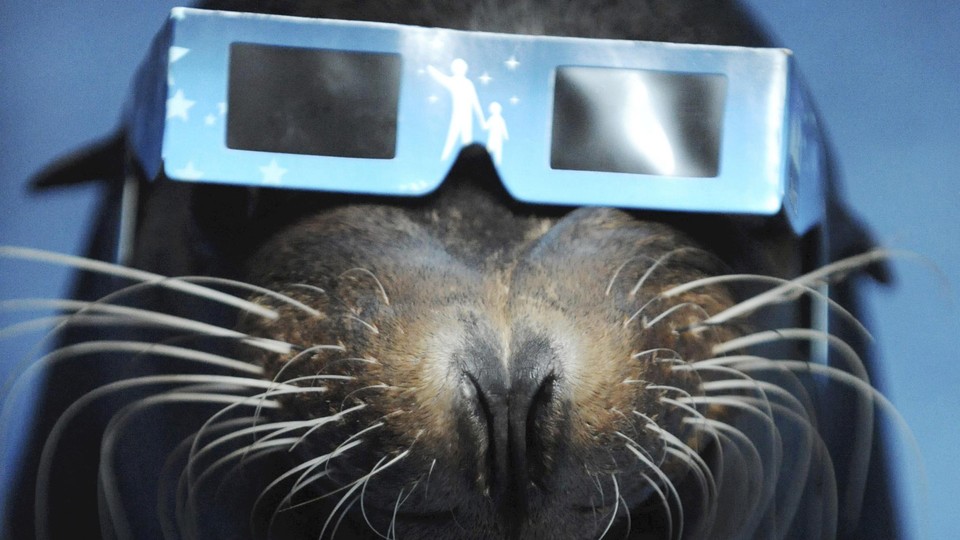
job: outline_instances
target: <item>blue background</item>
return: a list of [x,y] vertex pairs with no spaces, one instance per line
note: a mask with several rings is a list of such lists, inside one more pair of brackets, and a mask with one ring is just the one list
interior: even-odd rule
[[[869,325],[877,337],[882,369],[879,383],[909,423],[919,443],[927,476],[921,477],[919,459],[902,436],[895,439],[898,479],[905,498],[913,538],[955,538],[960,532],[956,493],[960,492],[960,469],[956,457],[960,442],[960,310],[960,219],[960,3],[955,0],[904,0],[866,3],[852,0],[746,0],[782,43],[794,49],[820,108],[840,158],[848,198],[886,246],[911,250],[926,259],[903,258],[894,262],[898,282],[892,287],[868,287]],[[57,0],[2,0],[0,12],[0,244],[26,245],[75,254],[91,220],[97,188],[86,187],[30,196],[23,189],[28,177],[53,159],[114,129],[133,71],[174,1],[165,0],[64,2]],[[0,261],[0,298],[65,295],[67,272]],[[29,348],[27,342],[0,342],[0,378]],[[0,313],[0,325],[10,320]]]

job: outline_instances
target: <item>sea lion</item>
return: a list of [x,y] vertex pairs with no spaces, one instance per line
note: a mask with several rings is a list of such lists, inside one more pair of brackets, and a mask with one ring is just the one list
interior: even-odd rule
[[[163,179],[142,183],[137,238],[131,266],[167,276],[214,276],[250,284],[216,283],[245,302],[185,294],[180,283],[214,285],[213,280],[153,281],[116,292],[117,279],[89,278],[80,296],[101,302],[78,313],[109,323],[104,336],[69,331],[60,354],[81,355],[76,346],[96,342],[103,373],[91,374],[90,359],[57,367],[47,440],[36,476],[28,466],[27,486],[39,477],[37,503],[25,497],[42,535],[130,537],[665,538],[868,536],[893,521],[882,500],[860,511],[864,485],[882,481],[870,464],[873,393],[832,371],[799,364],[818,343],[831,342],[838,364],[863,379],[855,350],[808,330],[811,286],[883,258],[874,253],[831,267],[818,280],[802,278],[823,264],[817,255],[829,248],[832,260],[866,249],[865,238],[833,199],[829,246],[812,237],[794,238],[782,220],[593,208],[574,209],[520,204],[507,195],[486,152],[473,146],[463,152],[437,193],[412,200],[181,184]],[[207,7],[400,22],[477,30],[761,46],[768,41],[743,12],[727,2],[486,2],[467,5],[410,2],[325,4],[212,2]],[[99,312],[108,304],[131,305],[216,325],[171,328],[157,322],[127,335],[113,327],[140,312]],[[834,429],[824,411],[842,402],[847,431]],[[17,537],[33,524],[16,518]]]

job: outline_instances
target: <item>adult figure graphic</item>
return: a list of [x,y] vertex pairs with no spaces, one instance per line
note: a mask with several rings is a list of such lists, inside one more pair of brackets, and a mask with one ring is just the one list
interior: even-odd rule
[[460,58],[455,58],[450,65],[451,75],[446,75],[432,66],[427,66],[428,74],[447,89],[451,95],[452,107],[450,124],[441,159],[446,160],[450,155],[458,138],[461,146],[473,142],[473,113],[479,118],[482,126],[485,122],[483,112],[473,83],[466,76],[468,65],[466,61]]

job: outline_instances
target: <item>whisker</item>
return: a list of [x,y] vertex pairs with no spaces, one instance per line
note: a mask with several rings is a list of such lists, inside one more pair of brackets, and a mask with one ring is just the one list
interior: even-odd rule
[[891,257],[892,251],[881,249],[876,249],[832,263],[826,265],[816,270],[803,275],[724,310],[703,322],[708,325],[723,323],[732,319],[744,316],[766,305],[779,302],[783,298],[799,288],[813,284],[830,277],[845,273]]
[[[282,367],[277,372],[271,382],[276,385],[282,384],[278,382],[285,371],[299,361],[310,357],[315,353],[324,350],[330,350],[342,352],[346,350],[344,346],[340,345],[313,345],[299,352],[292,358],[286,361]],[[255,417],[259,416],[259,410],[255,412]]]
[[366,404],[360,404],[348,409],[341,410],[334,414],[316,419],[310,420],[312,427],[304,433],[290,449],[291,451],[305,440],[309,436],[328,423],[342,420],[346,416],[349,414],[366,408]]
[[[615,433],[628,441],[625,447],[630,451],[644,464],[654,472],[657,477],[667,488],[670,492],[672,498],[676,501],[679,516],[679,520],[677,520],[678,528],[677,538],[683,538],[684,514],[682,501],[674,485],[664,473],[650,460],[642,453],[641,449],[634,446],[636,444],[620,433]],[[673,538],[673,529],[674,531],[672,512],[667,497],[663,493],[659,491],[657,482],[653,482],[647,475],[641,472],[639,474],[647,479],[658,493],[662,494],[667,512],[668,526],[668,538]]]
[[376,335],[379,335],[380,333],[379,329],[374,325],[368,322],[367,322],[356,316],[350,314],[343,316],[347,319],[355,321],[359,323],[368,329]]
[[264,438],[244,447],[231,451],[215,460],[210,464],[203,468],[188,485],[188,505],[194,494],[199,493],[204,483],[214,475],[218,470],[234,461],[241,463],[245,462],[252,455],[258,455],[265,450],[271,453],[282,451],[288,452],[290,445],[297,441],[297,437],[272,438],[270,439]]
[[291,288],[298,288],[306,290],[323,295],[326,295],[326,291],[323,288],[308,284],[298,283],[293,283],[293,284],[286,285]]
[[345,506],[343,511],[337,521],[331,533],[330,539],[336,538],[336,534],[343,520],[348,514],[352,508],[356,503],[359,499],[359,497],[355,497],[352,501]]
[[384,300],[384,304],[388,306],[391,304],[388,296],[382,283],[373,272],[365,268],[360,267],[357,267],[347,270],[340,274],[340,278],[352,272],[359,272],[367,274],[368,276],[372,278],[378,287],[381,294]]
[[[193,433],[180,442],[169,454],[158,476],[158,486],[157,491],[159,495],[157,516],[164,538],[173,538],[178,537],[177,528],[178,523],[182,523],[178,518],[182,501],[182,485],[179,480],[183,478],[176,470],[178,462],[183,461],[192,443]],[[252,421],[252,417],[240,417],[219,423],[213,429],[220,431],[233,432],[237,427],[247,425]],[[174,499],[171,504],[170,497],[164,494],[172,494]]]
[[646,271],[629,293],[631,298],[637,294],[645,282],[653,272],[668,260],[678,254],[688,252],[705,253],[711,256],[713,255],[699,248],[689,247],[683,247],[671,251],[665,254],[658,259]]
[[926,478],[918,443],[905,420],[892,403],[881,393],[872,386],[851,373],[829,366],[796,360],[773,360],[756,357],[735,357],[730,361],[737,365],[737,369],[744,371],[750,371],[776,369],[785,369],[801,374],[815,374],[825,377],[829,380],[847,386],[859,394],[870,398],[874,404],[878,405],[893,422],[903,437],[908,443],[919,467],[921,477]]
[[397,516],[400,506],[407,499],[403,499],[403,494],[404,488],[401,487],[397,497],[397,501],[392,514],[390,524],[388,528],[388,540],[392,539],[396,540],[397,536],[396,526],[397,522]]
[[[364,434],[368,432],[376,430],[384,426],[386,424],[382,421],[378,421],[355,433],[354,433],[348,437],[339,445],[342,446],[353,440],[357,439]],[[329,466],[329,462],[325,464],[325,470],[328,470]],[[294,487],[296,489],[296,483]]]
[[[845,515],[851,516],[849,524],[859,515],[868,472],[873,436],[873,420],[874,416],[873,403],[870,395],[858,391],[855,412],[857,420],[851,427],[853,433],[850,454],[849,473],[844,492],[845,505],[848,510]],[[732,340],[715,348],[715,352],[719,354],[756,344],[783,339],[795,339],[826,342],[840,353],[840,357],[845,360],[854,377],[861,380],[866,386],[870,386],[867,372],[859,356],[848,344],[839,338],[821,331],[799,328],[801,329],[783,329],[758,333]]]
[[795,284],[796,290],[792,293],[784,293],[782,301],[788,301],[806,294],[826,303],[832,311],[854,327],[858,333],[870,341],[874,340],[871,333],[852,313],[835,300],[813,286],[796,284],[795,280],[791,280],[770,276],[754,274],[727,274],[696,279],[672,288],[659,295],[664,298],[669,298],[689,291],[698,288],[721,284],[729,282],[744,282],[769,283],[777,285],[786,285]]
[[[361,482],[360,501],[361,514],[369,529],[376,535],[385,540],[390,540],[388,536],[382,534],[370,521],[365,508],[365,498],[366,490],[369,484],[370,477],[369,475]],[[377,469],[387,458],[387,456],[383,456],[374,466],[371,470],[371,473]]]
[[[248,427],[233,430],[227,434],[214,439],[200,448],[190,458],[194,462],[198,462],[223,445],[250,435],[256,435],[263,432],[270,432],[262,438],[256,438],[254,444],[248,445],[243,448],[251,448],[257,443],[269,441],[288,433],[312,426],[313,420],[287,421],[281,421],[262,424],[255,424],[257,417],[250,417],[251,421]],[[222,423],[211,426],[208,431],[218,427]]]
[[652,431],[664,440],[667,444],[672,446],[675,450],[680,452],[690,460],[688,463],[698,476],[701,483],[708,495],[708,499],[716,498],[717,488],[708,465],[696,451],[673,434],[662,428],[655,422],[647,416],[635,410],[634,409],[633,414],[645,420],[645,428]]
[[[725,434],[724,440],[730,441],[732,445],[731,449],[737,453],[747,463],[737,470],[743,471],[746,476],[746,481],[738,479],[738,485],[747,491],[738,499],[738,514],[747,518],[747,524],[741,524],[740,529],[745,527],[749,530],[749,526],[763,518],[765,508],[760,507],[761,504],[769,504],[772,499],[773,491],[769,489],[770,483],[775,486],[778,475],[779,463],[774,467],[764,467],[764,462],[758,450],[749,437],[740,430],[724,422],[706,417],[704,422],[713,429]],[[765,478],[773,479],[769,482],[762,480]],[[760,492],[756,492],[756,486],[760,486]],[[773,474],[765,474],[772,469]],[[741,450],[747,451],[746,456]]]
[[44,330],[49,331],[50,327],[55,327],[69,321],[76,326],[99,326],[108,327],[137,325],[142,323],[119,317],[105,314],[88,314],[82,315],[72,314],[66,315],[57,315],[38,317],[16,323],[0,328],[0,341],[18,337],[24,334]]
[[280,404],[274,400],[265,401],[265,397],[273,398],[282,396],[312,393],[324,393],[327,389],[323,387],[315,387],[307,388],[285,385],[278,386],[276,382],[257,381],[261,383],[256,388],[265,388],[264,392],[248,397],[241,401],[229,405],[210,416],[196,432],[185,469],[189,484],[193,486],[196,479],[194,469],[200,442],[208,429],[220,418],[239,406],[252,406],[255,410],[254,418],[259,418],[263,408],[273,403]]
[[[72,403],[58,418],[47,437],[41,452],[36,479],[37,488],[35,505],[37,520],[37,531],[47,531],[46,526],[42,517],[47,515],[46,487],[50,482],[54,453],[67,426],[78,413],[94,401],[110,394],[139,387],[159,385],[201,383],[220,384],[230,387],[242,388],[261,387],[263,381],[235,377],[207,375],[157,375],[113,382],[95,389],[85,394]],[[234,403],[246,399],[245,397],[217,395],[218,399],[222,398],[224,403]],[[268,403],[269,407],[279,407],[278,403]],[[210,398],[209,402],[218,402],[214,399]]]
[[97,302],[55,299],[21,299],[1,302],[3,309],[23,308],[32,309],[55,309],[72,312],[90,312],[98,314],[102,313],[119,317],[145,321],[166,328],[188,331],[193,333],[217,337],[231,337],[272,352],[283,354],[291,352],[293,345],[284,342],[252,336],[237,331],[182,317],[142,309]]
[[152,284],[231,306],[270,319],[276,319],[279,315],[274,311],[252,302],[216,290],[201,286],[175,278],[171,278],[158,274],[92,259],[30,248],[10,246],[0,246],[0,257],[6,257],[43,262],[127,279],[133,281]]
[[[787,407],[793,410],[806,414],[807,409],[795,395],[780,386],[764,381],[750,378],[749,380],[724,380],[704,382],[701,386],[706,393],[717,392],[724,392],[730,390],[760,390],[765,397],[774,396],[782,400]],[[768,406],[774,406],[775,402],[768,400],[762,401]]]
[[[251,518],[257,514],[257,510],[262,503],[265,496],[272,490],[286,480],[298,474],[308,474],[317,467],[328,461],[332,460],[355,447],[362,444],[363,440],[355,440],[339,446],[331,452],[308,460],[299,464],[284,472],[262,489],[251,508]],[[274,512],[274,516],[286,502],[295,494],[291,490],[281,501]],[[251,531],[256,529],[255,524],[251,521]],[[301,504],[306,504],[313,501],[309,501]]]
[[[737,360],[767,360],[772,363],[768,370],[784,376],[784,380],[775,383],[802,403],[805,411],[813,417],[815,410],[812,399],[803,385],[793,372],[786,369],[778,369],[776,362],[758,356],[742,355],[712,358],[702,360],[692,363],[670,368],[679,371],[704,372],[717,372],[722,374],[731,375],[738,379],[746,381],[753,381],[752,385],[755,387],[761,382],[745,373],[741,369],[728,367],[736,365]],[[810,420],[815,424],[815,417]],[[711,381],[716,383],[721,381]]]
[[620,273],[631,262],[642,259],[647,259],[652,263],[656,262],[653,258],[646,255],[639,255],[637,256],[631,257],[619,265],[618,267],[614,272],[605,290],[604,296],[609,296],[616,281]]
[[428,496],[429,484],[433,471],[437,461],[435,457],[431,462],[431,466],[430,466],[424,487],[424,496],[426,497]]
[[13,403],[13,397],[21,393],[31,380],[44,370],[62,362],[81,356],[109,353],[129,353],[137,355],[155,355],[185,360],[208,366],[222,367],[254,375],[261,375],[264,371],[258,366],[218,355],[176,346],[136,341],[105,341],[92,341],[69,345],[54,350],[34,362],[25,369],[12,382],[8,392],[5,396],[0,414],[0,427],[8,425],[9,417],[13,412],[8,405]]
[[641,358],[645,356],[655,356],[660,353],[665,353],[670,355],[671,359],[682,360],[681,355],[676,351],[672,349],[666,348],[651,348],[631,355],[631,359],[637,359]]
[[[118,434],[134,415],[154,406],[168,404],[182,405],[186,403],[196,403],[220,405],[234,403],[243,398],[218,394],[204,394],[172,392],[141,399],[125,406],[112,417],[104,432],[101,445],[99,480],[100,491],[105,499],[102,509],[102,525],[105,531],[112,531],[116,538],[135,538],[123,509],[123,504],[120,499],[116,476],[111,465],[114,460],[115,446],[118,440]],[[39,516],[45,515],[45,501],[43,507],[38,506],[38,525],[42,525]],[[38,504],[43,499],[38,488]],[[43,531],[42,537],[46,537],[48,532],[44,526]]]
[[602,540],[612,527],[619,509],[621,498],[619,487],[615,473],[610,475],[614,488],[615,502],[611,517],[606,527],[598,540]]
[[[329,525],[330,521],[344,503],[345,499],[362,486],[360,483],[379,473],[405,458],[409,455],[411,449],[407,449],[382,466],[375,466],[371,472],[364,476],[352,482],[352,486],[341,499],[330,513],[321,531],[320,537],[322,538]],[[362,496],[361,503],[362,505]]]
[[312,316],[321,316],[321,312],[289,296],[267,288],[244,282],[225,278],[206,276],[185,276],[176,278],[185,282],[196,283],[208,283],[238,288],[246,291],[256,293],[279,301],[282,303],[287,304]]
[[724,343],[715,345],[712,350],[712,354],[719,356],[738,350],[761,344],[791,339],[815,342],[826,342],[846,359],[851,372],[869,384],[869,377],[860,357],[852,347],[842,339],[825,331],[806,328],[781,328],[772,330],[763,331],[732,339]]

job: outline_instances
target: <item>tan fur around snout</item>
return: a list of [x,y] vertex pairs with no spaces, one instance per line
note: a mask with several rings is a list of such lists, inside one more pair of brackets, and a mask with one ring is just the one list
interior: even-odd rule
[[[319,311],[316,317],[284,306],[279,320],[245,329],[252,333],[291,343],[308,352],[264,358],[268,376],[326,390],[289,400],[292,410],[313,419],[354,411],[316,433],[311,442],[316,453],[332,452],[352,441],[348,467],[334,483],[345,485],[389,462],[389,474],[381,474],[370,506],[391,505],[403,493],[416,514],[447,512],[470,531],[500,526],[531,537],[547,537],[561,519],[587,537],[599,534],[606,522],[567,517],[574,508],[610,513],[610,500],[601,503],[589,490],[569,489],[570,485],[592,485],[641,468],[632,454],[642,451],[671,475],[683,472],[666,457],[663,440],[645,424],[654,422],[696,448],[702,445],[660,398],[672,393],[700,395],[696,377],[676,372],[675,366],[710,357],[712,347],[732,336],[730,329],[696,327],[699,322],[733,304],[727,293],[715,287],[665,299],[659,296],[672,287],[707,275],[703,254],[668,226],[641,222],[618,210],[582,209],[555,220],[505,216],[501,226],[517,231],[512,242],[497,244],[461,232],[471,219],[471,209],[453,202],[420,215],[380,206],[344,207],[314,216],[279,234],[254,262],[261,284],[288,295]],[[632,506],[651,493],[651,486],[625,482],[621,497]],[[530,382],[540,386],[521,404],[513,387]],[[498,448],[496,429],[509,430],[509,443]],[[497,416],[522,416],[518,427]],[[501,410],[487,402],[503,398],[509,403]],[[484,378],[499,381],[484,389]]]

